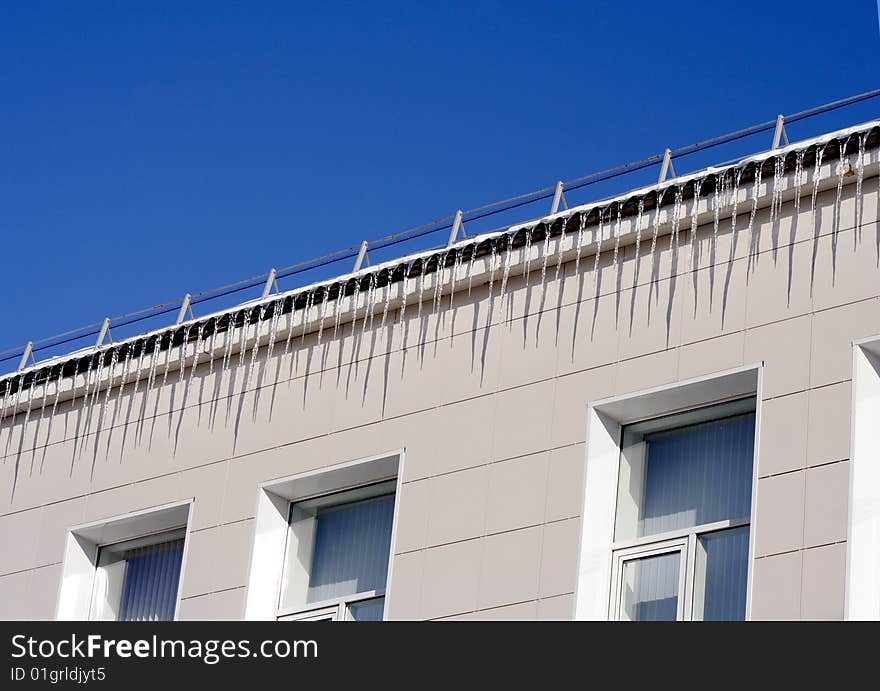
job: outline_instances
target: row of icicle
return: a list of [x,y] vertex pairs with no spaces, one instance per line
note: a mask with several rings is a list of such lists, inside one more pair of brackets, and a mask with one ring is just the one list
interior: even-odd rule
[[[617,268],[625,199],[615,199],[600,208],[591,243],[585,242],[588,219],[595,207],[568,212],[526,228],[463,243],[436,254],[405,260],[394,266],[385,266],[356,280],[350,276],[333,283],[310,287],[293,296],[287,319],[282,321],[283,306],[290,294],[262,304],[234,309],[228,313],[227,327],[222,334],[217,326],[225,314],[97,350],[88,360],[82,393],[76,390],[74,371],[72,405],[80,398],[88,408],[84,433],[98,404],[96,433],[100,434],[114,389],[118,408],[125,387],[132,384],[131,395],[137,394],[143,380],[147,400],[160,379],[163,388],[173,368],[184,387],[184,399],[206,344],[209,374],[218,366],[224,372],[229,368],[238,339],[238,367],[248,364],[241,393],[248,391],[258,358],[261,323],[269,319],[266,362],[270,361],[282,329],[286,330],[284,354],[288,354],[294,341],[296,301],[304,302],[299,322],[302,342],[313,319],[317,317],[317,340],[320,345],[326,324],[332,319],[334,340],[338,335],[341,315],[352,310],[352,334],[372,328],[380,289],[382,305],[380,327],[385,327],[392,298],[393,273],[403,267],[403,276],[398,284],[399,322],[403,328],[410,282],[416,280],[418,319],[422,316],[429,262],[436,259],[431,300],[433,312],[441,309],[446,285],[450,310],[458,282],[464,282],[470,295],[478,249],[490,245],[480,256],[488,256],[488,289],[491,302],[497,273],[501,270],[500,297],[503,304],[509,278],[516,232],[524,232],[524,280],[529,284],[533,230],[543,226],[544,232],[541,265],[541,290],[545,285],[550,257],[551,224],[562,219],[562,231],[574,235],[575,275],[579,275],[583,250],[592,244],[594,248],[593,270],[597,270],[606,229],[611,229],[613,242],[613,267]],[[635,213],[635,251],[637,259],[641,250],[646,199],[654,197],[654,212],[651,226],[650,263],[652,267],[659,237],[661,207],[667,192],[674,196],[666,219],[670,224],[670,249],[677,244],[684,219],[683,191],[688,184],[692,185],[693,201],[689,227],[692,269],[702,187],[711,176],[716,181],[711,195],[712,243],[716,246],[723,211],[730,210],[731,230],[737,230],[740,182],[746,168],[754,167],[747,231],[752,231],[758,207],[764,162],[773,159],[770,222],[780,218],[786,154],[775,154],[760,162],[725,169],[649,192],[638,198]],[[49,407],[53,418],[61,399],[64,370],[59,366],[54,396],[49,396],[50,373],[55,366],[8,375],[0,409],[0,421],[11,409],[12,415],[4,441],[0,441],[4,457],[8,455],[23,391],[28,390],[19,448],[25,448],[24,444],[35,398],[40,398],[39,420]],[[856,227],[861,227],[866,142],[871,129],[838,140],[839,158],[832,233],[837,234],[840,222],[840,206],[844,176],[856,175]],[[830,143],[815,146],[815,159],[811,179],[804,167],[804,156],[812,145],[794,152],[794,212],[799,213],[802,187],[811,181],[811,224],[816,233],[816,208],[824,150]],[[163,336],[183,330],[181,345],[174,347],[172,334],[161,363]],[[857,153],[854,167],[844,155],[852,137],[857,137]],[[555,279],[559,278],[565,244],[560,237],[555,260]],[[358,305],[362,282],[367,282],[365,306],[359,327]],[[186,358],[191,338],[196,344],[187,375]],[[577,232],[568,231],[566,226],[577,216]],[[461,274],[467,249],[470,255],[466,272]],[[387,282],[380,288],[379,277],[388,271]],[[331,286],[337,287],[337,295],[330,305]],[[750,257],[759,250],[753,238]],[[411,272],[417,264],[420,272],[411,280]],[[147,354],[147,344],[152,341],[153,351]],[[248,357],[248,343],[253,336],[253,344]],[[449,253],[454,258],[447,268]],[[34,432],[34,446],[40,424]]]

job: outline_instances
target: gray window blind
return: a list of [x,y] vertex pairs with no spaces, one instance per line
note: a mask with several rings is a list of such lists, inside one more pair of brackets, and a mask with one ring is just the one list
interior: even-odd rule
[[185,539],[181,538],[152,545],[129,550],[124,553],[125,565],[125,573],[118,619],[122,621],[161,621],[173,619],[180,575],[184,543]]
[[394,495],[387,495],[353,503],[334,506],[318,510],[316,517],[315,542],[306,601],[311,603],[348,595],[385,588],[390,547],[394,505]]

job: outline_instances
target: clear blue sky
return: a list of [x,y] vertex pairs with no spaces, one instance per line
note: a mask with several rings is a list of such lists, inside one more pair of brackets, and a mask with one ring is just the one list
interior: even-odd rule
[[[880,86],[880,42],[876,0],[841,3],[785,0],[729,3],[592,2],[342,3],[230,3],[218,0],[201,3],[5,3],[0,11],[0,225],[3,265],[0,349],[258,273],[468,208],[774,117]],[[880,115],[879,100],[792,133],[804,135]],[[750,151],[767,147],[764,141],[748,144]]]

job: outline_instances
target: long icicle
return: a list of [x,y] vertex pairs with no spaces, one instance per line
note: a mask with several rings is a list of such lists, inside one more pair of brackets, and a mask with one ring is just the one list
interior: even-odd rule
[[840,228],[841,202],[844,176],[845,172],[845,154],[850,138],[848,137],[845,141],[839,142],[839,155],[837,169],[837,182],[835,203],[833,211],[832,234],[835,243]]
[[337,337],[338,331],[342,309],[342,303],[344,299],[347,285],[347,282],[339,282],[338,287],[337,300],[336,298],[334,309],[334,328],[333,335],[334,341]]
[[760,236],[757,234],[753,237],[752,233],[757,212],[760,195],[760,188],[762,180],[762,162],[755,165],[755,175],[752,196],[752,202],[747,229],[747,234],[750,244],[750,258],[758,254],[760,248],[759,246]]
[[566,234],[565,232],[568,219],[564,218],[562,221],[562,225],[558,239],[556,259],[555,276],[555,280],[558,280],[559,278],[564,250],[565,238]]
[[329,296],[329,285],[324,285],[322,292],[322,299],[321,304],[317,340],[318,344],[321,344],[328,304]]
[[859,135],[858,142],[858,152],[856,164],[856,175],[855,212],[855,225],[858,233],[860,234],[862,226],[863,212],[863,191],[862,193],[865,169],[865,149],[868,132],[864,132]]
[[691,213],[690,240],[690,250],[691,270],[696,271],[696,241],[698,225],[699,209],[700,196],[701,190],[704,181],[704,177],[694,181],[694,186]]
[[821,168],[824,151],[824,146],[821,147],[817,145],[816,149],[815,164],[813,176],[813,181],[811,201],[811,227],[814,237],[817,233],[817,215],[816,211],[819,188],[821,180]]
[[576,240],[577,248],[575,260],[575,270],[574,272],[576,277],[580,275],[580,271],[579,270],[582,252],[583,239],[584,231],[588,215],[588,212],[581,212],[580,215],[578,232]]
[[618,200],[617,205],[617,211],[616,222],[614,232],[614,242],[613,259],[612,264],[615,271],[618,266],[622,219],[623,203],[622,201]]
[[595,249],[593,269],[594,276],[598,276],[598,270],[600,261],[601,249],[604,233],[604,216],[605,208],[600,208],[598,211],[598,221],[597,228],[595,232]]
[[678,244],[679,232],[683,202],[683,185],[679,185],[675,188],[670,239],[669,247],[670,253]]

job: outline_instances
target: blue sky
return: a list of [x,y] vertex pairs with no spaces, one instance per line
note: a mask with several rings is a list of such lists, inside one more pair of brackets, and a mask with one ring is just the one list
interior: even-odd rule
[[[877,2],[860,0],[830,9],[828,2],[649,2],[235,3],[208,3],[6,3],[0,11],[0,221],[4,270],[0,349],[267,271],[491,201],[624,162],[880,86]],[[880,98],[868,104],[794,127],[792,135],[805,136],[879,115]],[[730,154],[767,148],[763,139]],[[522,210],[522,219],[542,212]]]

